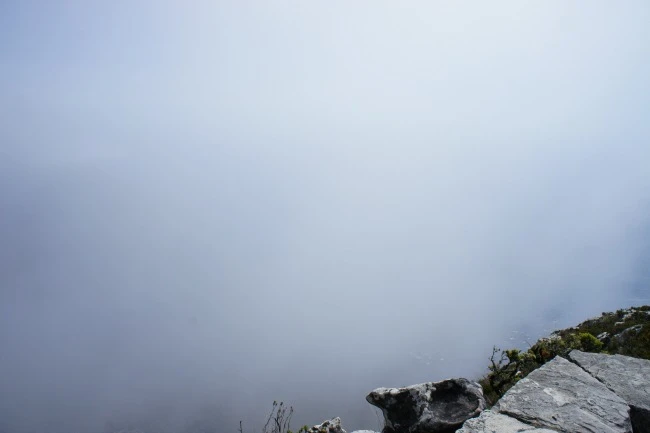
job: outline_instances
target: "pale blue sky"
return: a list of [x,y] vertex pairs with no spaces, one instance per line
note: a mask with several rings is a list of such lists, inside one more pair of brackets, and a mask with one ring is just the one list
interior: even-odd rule
[[[16,433],[43,430],[97,432],[106,420],[171,414],[168,427],[204,405],[218,404],[226,423],[263,418],[267,403],[280,398],[296,405],[298,425],[334,415],[343,417],[345,429],[374,428],[374,415],[362,397],[373,387],[400,385],[455,375],[479,375],[492,348],[518,327],[540,332],[555,318],[565,325],[649,298],[646,273],[650,195],[650,5],[646,2],[477,2],[295,1],[291,2],[7,1],[0,3],[0,336],[5,367],[0,375],[0,418]],[[412,351],[443,361],[426,366],[405,355]]]

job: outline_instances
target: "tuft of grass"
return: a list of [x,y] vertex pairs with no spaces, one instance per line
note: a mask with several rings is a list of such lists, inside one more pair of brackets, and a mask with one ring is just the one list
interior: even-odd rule
[[[262,430],[262,433],[294,433],[291,429],[290,425],[294,410],[292,406],[288,406],[283,402],[274,401],[272,405],[272,409]],[[305,433],[310,430],[309,426],[304,425],[295,433]],[[238,431],[240,433],[244,433],[243,424],[240,420]]]

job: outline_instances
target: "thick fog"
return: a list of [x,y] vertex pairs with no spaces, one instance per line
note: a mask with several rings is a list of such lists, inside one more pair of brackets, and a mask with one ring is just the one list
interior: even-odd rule
[[345,429],[377,428],[377,415],[363,398],[374,387],[404,385],[454,376],[477,377],[483,373],[493,345],[524,346],[553,330],[617,308],[649,302],[650,206],[650,3],[640,2],[474,2],[288,1],[166,2],[4,1],[0,6],[0,433],[110,433],[126,427],[152,432],[194,432],[192,423],[216,423],[218,432],[235,432],[241,419],[246,432],[259,432],[274,399],[294,405],[294,427],[341,415]]

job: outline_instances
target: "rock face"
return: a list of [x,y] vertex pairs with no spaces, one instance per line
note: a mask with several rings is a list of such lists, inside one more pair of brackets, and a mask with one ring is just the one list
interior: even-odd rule
[[631,408],[631,416],[634,433],[650,433],[650,361],[648,360],[618,355],[610,355],[594,353],[587,353],[574,350],[569,354],[569,358],[605,385],[628,404]]
[[534,426],[549,428],[560,432],[583,433],[632,433],[632,428],[628,406],[624,400],[615,394],[604,385],[578,366],[558,356],[521,380],[500,399],[493,409],[499,413],[507,415]]
[[337,417],[330,420],[324,421],[322,424],[314,426],[308,431],[311,433],[347,433],[341,426],[341,418]]
[[379,388],[371,392],[366,398],[369,403],[380,408],[384,415],[385,425],[382,433],[444,433],[456,431],[467,419],[478,416],[485,407],[485,402],[480,384],[464,379],[450,379],[439,382],[430,382],[402,388]]
[[463,427],[456,433],[521,433],[525,432],[538,433],[557,433],[557,431],[544,428],[538,428],[531,425],[525,424],[511,417],[488,410],[482,412],[480,416],[466,421]]
[[632,338],[636,337],[643,329],[644,325],[636,325],[625,329],[612,337],[618,344],[624,344],[628,342]]

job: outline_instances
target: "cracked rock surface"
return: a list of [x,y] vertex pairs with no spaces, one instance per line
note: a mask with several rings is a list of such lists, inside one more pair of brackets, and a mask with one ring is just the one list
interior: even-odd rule
[[596,353],[589,353],[573,350],[569,355],[570,359],[581,367],[621,398],[631,407],[631,415],[634,433],[650,433],[650,360],[636,358],[620,355],[611,355]]
[[548,428],[560,432],[583,433],[632,433],[632,427],[628,405],[625,401],[580,367],[558,356],[521,380],[500,399],[492,410],[517,419],[532,426]]

